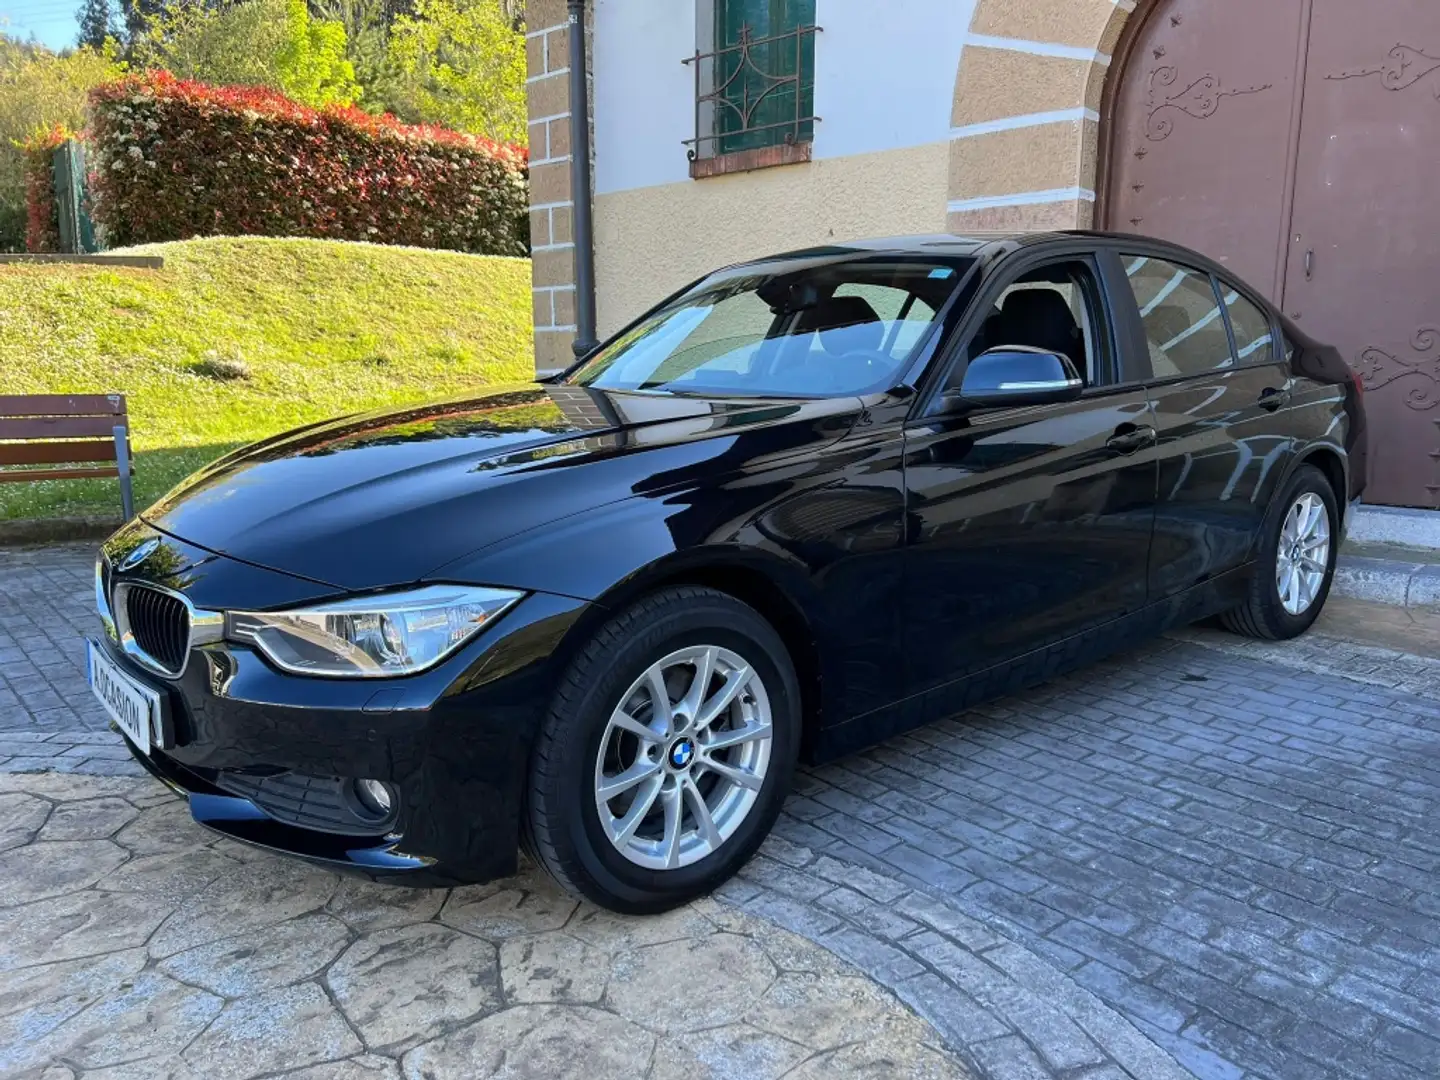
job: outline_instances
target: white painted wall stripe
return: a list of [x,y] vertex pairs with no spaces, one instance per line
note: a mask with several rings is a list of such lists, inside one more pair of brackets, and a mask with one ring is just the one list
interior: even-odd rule
[[1066,109],[1013,116],[995,120],[976,123],[957,128],[951,128],[950,139],[955,140],[993,133],[1056,123],[1088,120],[1098,122],[1099,113],[1084,106]]
[[532,247],[532,252],[539,252],[569,250],[573,249],[575,245],[571,242],[537,245]]
[[1110,55],[1094,50],[1081,47],[972,33],[968,35],[966,44],[983,47],[1022,52],[1035,55],[1064,58],[1099,63],[1107,66],[1111,61]]
[[1096,197],[1093,190],[1076,187],[1016,193],[1002,196],[991,196],[950,201],[947,210],[952,213],[996,207],[1044,204],[1072,201],[1094,201]]

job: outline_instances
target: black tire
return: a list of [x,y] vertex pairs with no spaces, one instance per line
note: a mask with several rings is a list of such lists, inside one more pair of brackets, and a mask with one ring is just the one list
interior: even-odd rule
[[[772,826],[790,786],[800,739],[800,692],[787,647],[770,624],[751,608],[719,590],[687,586],[668,588],[645,597],[601,627],[572,662],[557,691],[533,749],[522,825],[521,846],[566,889],[618,913],[641,914],[665,911],[710,891],[728,878],[751,857]],[[691,864],[668,870],[649,869],[628,860],[605,835],[595,803],[594,768],[609,718],[627,688],[654,662],[677,650],[695,644],[712,644],[738,652],[762,679],[770,704],[773,729],[769,764],[757,799],[734,833],[717,850]]]
[[[1333,582],[1340,538],[1340,521],[1335,494],[1329,480],[1322,471],[1312,465],[1301,465],[1277,495],[1267,518],[1246,601],[1220,616],[1221,625],[1232,632],[1257,639],[1280,640],[1294,638],[1309,629],[1323,609]],[[1329,519],[1330,537],[1327,568],[1321,585],[1312,603],[1304,612],[1294,616],[1283,607],[1276,579],[1280,537],[1286,517],[1296,502],[1308,492],[1318,496],[1324,504]]]

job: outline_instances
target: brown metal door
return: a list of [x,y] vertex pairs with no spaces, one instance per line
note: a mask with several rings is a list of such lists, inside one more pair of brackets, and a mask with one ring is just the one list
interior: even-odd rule
[[1255,288],[1278,296],[1279,265],[1285,245],[1292,133],[1298,125],[1296,96],[1305,0],[1162,0],[1161,9],[1148,19],[1135,42],[1114,101],[1105,212],[1106,228],[1155,236],[1182,243],[1219,260]]
[[1436,0],[1314,0],[1284,307],[1312,337],[1335,344],[1364,381],[1371,439],[1368,502],[1433,508],[1440,504],[1440,247],[1435,240],[1440,222],[1440,181],[1433,167],[1440,154],[1440,3]]

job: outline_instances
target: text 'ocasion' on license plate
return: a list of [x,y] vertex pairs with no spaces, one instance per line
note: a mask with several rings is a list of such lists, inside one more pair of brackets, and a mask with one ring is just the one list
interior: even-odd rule
[[89,682],[96,696],[120,729],[142,753],[148,754],[151,746],[151,733],[159,717],[160,695],[135,681],[108,657],[102,647],[92,640],[87,640],[87,670]]

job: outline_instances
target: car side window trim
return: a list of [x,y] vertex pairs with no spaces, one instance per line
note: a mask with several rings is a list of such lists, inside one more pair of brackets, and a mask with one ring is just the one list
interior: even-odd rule
[[[1112,249],[1120,266],[1123,283],[1123,301],[1130,317],[1135,363],[1139,368],[1139,379],[1129,384],[1160,388],[1196,379],[1213,378],[1248,367],[1253,368],[1261,365],[1240,363],[1225,291],[1222,287],[1223,281],[1214,270],[1202,265],[1198,266],[1184,258],[1186,253],[1156,248],[1137,242],[1114,245]],[[1208,280],[1217,310],[1216,315],[1223,320],[1230,361],[1228,365],[1202,371],[1162,375],[1156,374],[1150,362],[1150,345],[1142,311],[1123,262],[1128,258],[1162,262],[1198,279]],[[1235,287],[1230,290],[1237,296],[1250,299],[1248,291]],[[1196,332],[1201,324],[1191,325],[1187,334]],[[1265,304],[1257,305],[1262,312],[1269,310]],[[1204,326],[1214,322],[1212,318],[1206,320]]]
[[1148,365],[1142,361],[1148,357],[1144,327],[1135,298],[1125,271],[1119,247],[1108,245],[1098,253],[1098,260],[1105,278],[1105,287],[1110,300],[1111,318],[1117,330],[1115,354],[1116,374],[1116,386],[1128,389],[1146,386],[1153,381]]
[[[1218,274],[1212,273],[1212,278],[1223,299],[1232,343],[1232,352],[1237,367],[1254,369],[1271,366],[1288,365],[1290,361],[1285,356],[1288,340],[1272,306],[1259,298],[1249,290]],[[1233,314],[1233,302],[1226,299],[1230,294],[1247,303],[1265,316],[1270,330],[1271,359],[1267,361],[1251,361],[1242,356],[1238,338],[1235,333]]]
[[931,367],[910,413],[911,420],[933,418],[933,407],[957,366],[964,361],[965,350],[984,322],[987,311],[1007,289],[1028,273],[1056,263],[1082,263],[1088,267],[1095,287],[1097,349],[1099,353],[1096,385],[1086,387],[1082,398],[1098,397],[1125,388],[1117,381],[1119,374],[1119,328],[1116,323],[1110,282],[1102,264],[1101,251],[1095,247],[1066,245],[1034,252],[1002,261],[970,299],[963,317],[944,346],[942,355]]

